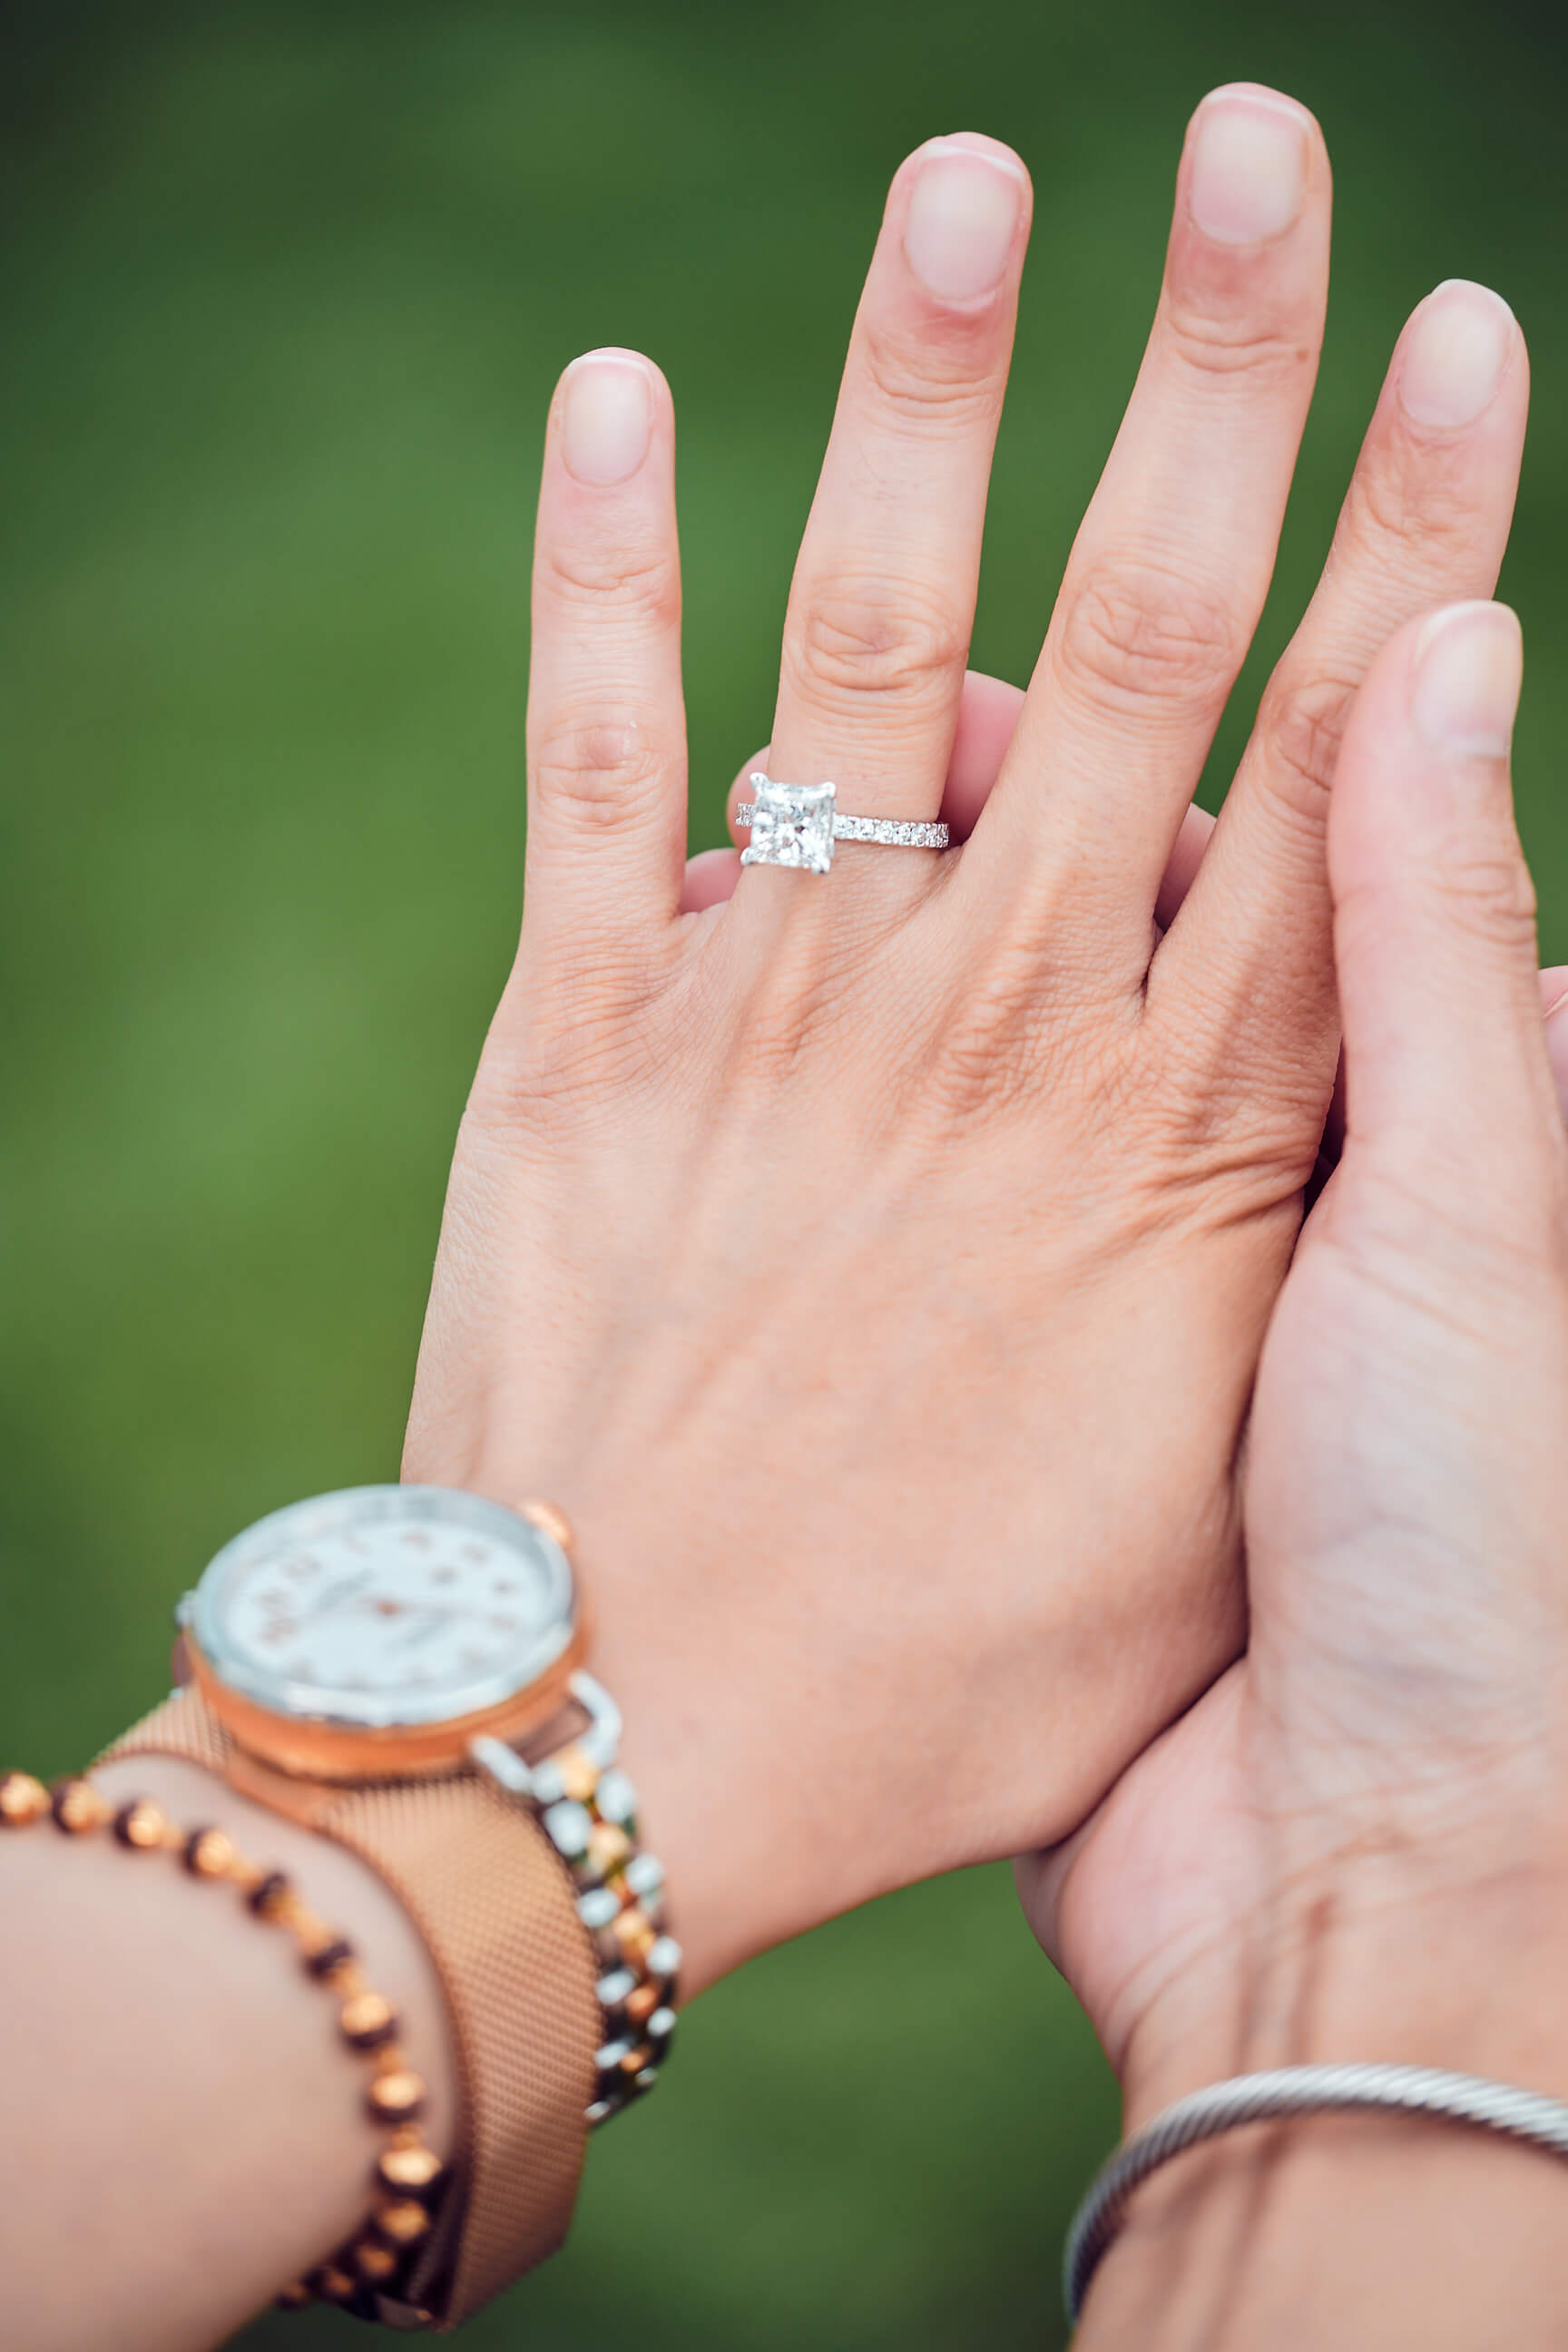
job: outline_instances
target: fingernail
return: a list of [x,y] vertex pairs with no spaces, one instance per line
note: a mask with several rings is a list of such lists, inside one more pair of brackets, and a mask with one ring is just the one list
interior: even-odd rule
[[1508,755],[1522,677],[1522,646],[1518,618],[1507,605],[1480,602],[1451,606],[1427,618],[1415,646],[1413,709],[1421,731],[1434,747],[1458,757],[1495,759]]
[[903,252],[912,272],[930,292],[948,300],[972,299],[995,289],[1005,272],[1017,226],[1025,185],[1019,168],[1005,160],[942,142],[931,142],[911,194],[903,233]]
[[635,362],[608,354],[590,353],[574,363],[565,379],[562,434],[562,456],[568,470],[577,481],[592,486],[609,486],[626,480],[639,468],[648,451],[652,421],[651,389],[646,370]]
[[1415,311],[1407,335],[1398,386],[1400,402],[1412,420],[1421,425],[1452,428],[1471,425],[1489,405],[1500,385],[1512,341],[1513,314],[1502,299],[1481,285],[1455,279],[1439,286]]
[[1201,232],[1218,244],[1237,247],[1279,236],[1297,220],[1303,204],[1308,165],[1307,124],[1302,113],[1287,100],[1260,94],[1220,91],[1205,100],[1196,114],[1188,190],[1188,212]]

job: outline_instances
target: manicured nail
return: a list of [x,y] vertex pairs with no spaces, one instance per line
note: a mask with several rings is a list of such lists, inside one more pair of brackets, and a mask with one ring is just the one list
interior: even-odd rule
[[605,353],[589,353],[574,363],[565,378],[561,450],[568,470],[578,481],[589,486],[609,486],[626,480],[642,464],[648,450],[652,421],[651,389],[646,370],[634,361]]
[[1470,425],[1489,407],[1500,388],[1511,346],[1514,320],[1507,303],[1487,288],[1468,281],[1452,280],[1440,285],[1417,310],[1407,332],[1398,385],[1399,398],[1408,416],[1422,425],[1454,428]]
[[994,290],[1005,272],[1017,226],[1025,184],[1020,169],[1007,160],[935,141],[928,148],[910,200],[903,235],[903,251],[911,270],[931,293],[950,300],[972,299]]
[[1258,93],[1220,90],[1203,101],[1195,121],[1188,189],[1188,211],[1200,232],[1221,245],[1242,247],[1278,236],[1293,225],[1303,207],[1308,165],[1307,122],[1302,113],[1287,100]]
[[1428,617],[1416,642],[1413,707],[1418,728],[1433,746],[1456,757],[1496,760],[1508,755],[1522,677],[1521,635],[1517,617],[1507,605],[1479,602],[1453,605]]

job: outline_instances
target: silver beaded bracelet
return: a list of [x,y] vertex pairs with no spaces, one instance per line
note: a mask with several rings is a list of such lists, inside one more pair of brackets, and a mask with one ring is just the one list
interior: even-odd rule
[[1069,2319],[1076,2325],[1095,2272],[1123,2225],[1131,2194],[1151,2174],[1178,2154],[1241,2126],[1285,2117],[1371,2110],[1435,2116],[1513,2138],[1568,2161],[1568,2106],[1545,2096],[1483,2079],[1433,2069],[1369,2064],[1288,2067],[1231,2079],[1190,2095],[1163,2110],[1109,2159],[1081,2202],[1068,2233],[1064,2260],[1064,2292]]

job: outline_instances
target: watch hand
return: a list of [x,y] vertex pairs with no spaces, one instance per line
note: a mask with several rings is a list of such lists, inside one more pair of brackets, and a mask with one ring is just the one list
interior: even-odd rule
[[362,1571],[341,1579],[313,1598],[312,1604],[305,1614],[306,1622],[313,1620],[362,1595],[369,1580],[369,1571]]
[[444,1628],[452,1617],[462,1612],[427,1608],[397,1639],[394,1646],[402,1649],[416,1647]]

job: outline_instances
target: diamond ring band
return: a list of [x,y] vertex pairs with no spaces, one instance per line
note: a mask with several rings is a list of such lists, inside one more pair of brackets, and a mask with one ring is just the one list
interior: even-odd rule
[[842,841],[942,851],[949,845],[949,828],[945,824],[851,816],[836,811],[837,786],[830,782],[807,786],[779,783],[754,771],[748,779],[755,798],[736,807],[736,823],[751,827],[751,843],[742,853],[742,865],[766,864],[825,874],[831,868],[836,843]]

